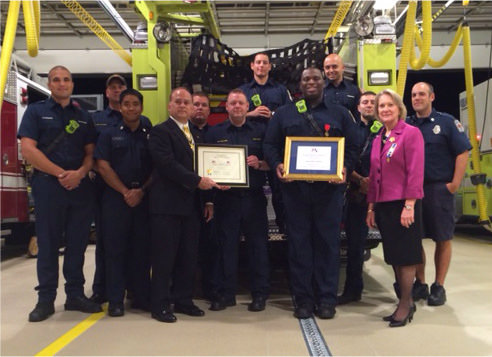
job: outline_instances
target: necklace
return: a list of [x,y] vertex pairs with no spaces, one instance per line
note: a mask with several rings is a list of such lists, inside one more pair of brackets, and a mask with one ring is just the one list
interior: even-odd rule
[[382,141],[384,145],[391,134],[391,130],[386,132],[382,135]]

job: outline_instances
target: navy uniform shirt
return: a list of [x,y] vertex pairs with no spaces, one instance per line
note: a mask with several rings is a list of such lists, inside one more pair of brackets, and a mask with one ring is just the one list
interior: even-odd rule
[[372,147],[372,141],[376,135],[375,133],[371,133],[370,129],[373,123],[373,120],[370,120],[367,125],[361,120],[359,120],[356,125],[358,129],[359,137],[359,142],[361,146],[359,158],[354,170],[362,176],[367,177],[369,176],[370,166],[370,155]]
[[[100,135],[101,132],[107,128],[110,127],[116,126],[122,123],[122,116],[121,112],[116,110],[112,109],[108,106],[104,110],[93,113],[92,116],[97,135]],[[145,116],[141,116],[140,119],[144,124],[146,126],[151,127],[152,125],[149,119]]]
[[[371,154],[372,146],[374,139],[381,129],[381,127],[376,134],[370,130],[375,120],[369,120],[367,125],[361,120],[359,120],[356,125],[358,130],[360,147],[360,153],[356,164],[354,170],[356,172],[363,177],[369,177],[370,169],[370,158]],[[360,184],[349,179],[349,191],[359,191]],[[365,197],[361,203],[366,203]]]
[[[273,117],[269,122],[264,142],[264,154],[271,168],[275,170],[279,163],[283,163],[284,159],[285,138],[288,136],[320,136],[309,123],[303,114],[299,113],[295,104],[291,103],[284,106],[278,109]],[[345,146],[344,165],[347,169],[347,176],[353,169],[357,161],[360,147],[358,137],[357,129],[354,122],[347,109],[337,105],[329,105],[323,101],[313,109],[306,103],[314,119],[323,132],[328,125],[329,129],[328,132],[330,137],[345,137]]]
[[95,159],[100,159],[108,161],[110,165],[122,182],[129,188],[137,188],[142,186],[149,178],[152,170],[152,162],[148,146],[148,139],[151,127],[147,124],[141,122],[138,128],[132,132],[123,122],[119,125],[106,128],[99,137],[94,155]]
[[79,126],[71,135],[67,133],[51,152],[47,154],[48,159],[65,170],[77,170],[82,166],[86,153],[85,146],[95,142],[95,132],[92,120],[89,114],[71,101],[69,105],[64,108],[50,97],[46,100],[40,101],[29,105],[24,114],[18,133],[18,138],[26,137],[37,141],[37,148],[45,153],[45,151],[48,147],[68,125],[70,120],[75,120]]
[[[221,123],[211,127],[206,137],[208,143],[230,145],[247,145],[248,149],[248,156],[253,155],[257,156],[259,160],[263,160],[263,152],[262,148],[265,131],[265,125],[247,119],[245,123],[241,127],[237,127],[231,124],[229,119]],[[265,183],[265,171],[258,170],[248,167],[249,171],[250,189],[261,189]]]
[[[277,108],[290,102],[290,97],[286,88],[286,87],[281,84],[274,82],[270,77],[264,85],[258,84],[254,78],[251,82],[241,85],[240,89],[244,92],[249,103],[249,111],[253,111],[256,107],[251,98],[256,94],[260,95],[261,105],[265,106],[273,112],[277,110]],[[261,117],[256,117],[257,120],[268,121],[269,118]]]
[[116,126],[122,120],[122,116],[120,112],[112,109],[108,106],[104,110],[96,112],[92,114],[94,125],[98,135],[104,130],[109,127]]
[[343,106],[349,110],[356,119],[359,116],[357,108],[359,102],[360,96],[360,91],[358,87],[354,84],[350,82],[345,79],[343,79],[340,84],[336,87],[328,80],[324,88],[324,97],[325,101],[329,104],[337,104]]
[[204,125],[201,129],[190,121],[189,122],[189,127],[192,134],[196,143],[204,143],[205,141],[206,136],[211,126],[207,124]]
[[418,118],[414,115],[407,118],[406,122],[411,125],[418,127],[423,135],[425,146],[425,158],[424,183],[439,182],[451,182],[454,174],[456,157],[460,154],[471,149],[471,145],[464,132],[464,128],[459,121],[449,114],[436,111],[433,107],[429,117],[423,118]]

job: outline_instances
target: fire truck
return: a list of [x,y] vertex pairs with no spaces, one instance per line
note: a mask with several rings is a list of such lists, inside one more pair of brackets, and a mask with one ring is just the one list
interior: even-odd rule
[[27,77],[31,71],[20,68],[14,59],[12,68],[9,72],[5,94],[2,105],[0,126],[1,142],[1,168],[0,195],[1,229],[2,243],[9,243],[15,238],[16,244],[26,242],[34,233],[34,226],[33,203],[30,193],[29,180],[30,168],[21,157],[20,142],[17,138],[17,132],[23,115],[28,104],[45,99],[51,94],[42,83],[42,79],[35,75],[31,75],[32,80]]
[[[474,86],[474,98],[477,105],[476,122],[479,159],[482,171],[485,175],[480,176],[474,175],[473,164],[471,157],[467,165],[465,175],[460,188],[457,194],[456,207],[456,218],[459,223],[471,224],[475,224],[481,220],[480,215],[480,209],[484,209],[486,217],[492,220],[492,125],[489,124],[492,120],[492,102],[490,99],[490,92],[492,85],[492,79],[490,79]],[[468,135],[470,130],[469,125],[467,100],[466,99],[466,91],[459,94],[460,102],[460,118],[465,130]],[[477,182],[481,179],[484,183],[483,198],[482,202],[478,198]],[[482,227],[491,231],[491,226],[483,224]],[[485,208],[479,206],[485,204]]]

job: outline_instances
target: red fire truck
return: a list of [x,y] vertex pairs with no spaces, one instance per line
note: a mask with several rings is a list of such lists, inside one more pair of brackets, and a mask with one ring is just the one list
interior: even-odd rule
[[50,93],[46,88],[16,71],[10,71],[8,78],[6,89],[1,111],[0,130],[1,140],[0,199],[2,245],[5,240],[8,244],[15,236],[16,243],[23,243],[32,236],[34,232],[33,225],[34,217],[31,211],[32,203],[29,192],[27,175],[29,171],[21,155],[19,141],[17,137],[17,132],[20,122],[28,104],[47,98]]

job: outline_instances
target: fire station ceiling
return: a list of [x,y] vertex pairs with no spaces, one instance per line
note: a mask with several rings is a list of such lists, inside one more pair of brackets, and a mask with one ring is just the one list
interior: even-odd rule
[[[340,2],[336,1],[235,1],[210,0],[210,7],[222,36],[233,35],[243,35],[246,47],[255,47],[254,39],[259,35],[267,36],[276,35],[294,35],[301,37],[322,39],[330,26]],[[90,29],[84,24],[60,1],[41,1],[41,49],[48,50],[53,46],[63,50],[63,41],[70,41],[70,37],[75,36],[79,38],[94,36]],[[461,0],[457,1],[432,1],[433,14],[443,11],[434,19],[432,31],[453,32],[462,20],[466,19],[473,30],[492,30],[492,1],[470,1],[467,7],[463,7]],[[81,1],[80,3],[110,35],[117,36],[122,34],[121,28],[101,5],[102,1]],[[346,32],[351,24],[364,14],[377,15],[373,9],[374,1],[353,1],[340,30]],[[143,19],[135,10],[133,1],[111,1],[112,6],[133,31]],[[387,13],[396,24],[397,35],[401,34],[404,22],[404,15],[397,19],[408,5],[408,1],[398,1]],[[185,34],[201,32],[200,25],[192,25],[174,24],[175,31]],[[9,1],[0,1],[2,34],[5,24]],[[18,23],[17,38],[25,36],[23,15],[21,10]],[[200,2],[195,0],[175,0],[174,3],[193,5]],[[179,13],[192,17],[199,17],[199,13]],[[16,41],[16,49],[25,49],[18,47],[22,42]],[[44,42],[43,39],[52,39]]]

